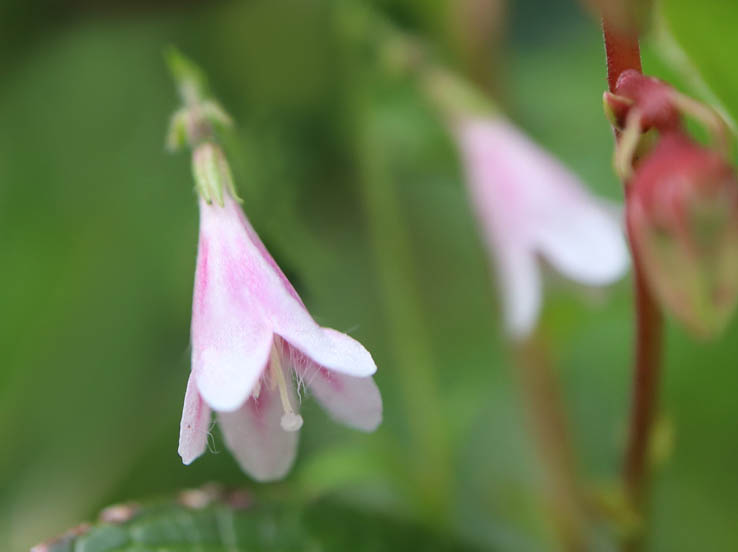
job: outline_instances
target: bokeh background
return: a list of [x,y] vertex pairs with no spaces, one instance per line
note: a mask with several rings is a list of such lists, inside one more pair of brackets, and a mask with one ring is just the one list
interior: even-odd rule
[[[174,43],[206,69],[214,92],[238,123],[227,145],[247,214],[320,323],[351,333],[373,352],[385,403],[385,422],[375,434],[365,435],[340,428],[308,400],[298,462],[286,482],[268,488],[300,502],[326,496],[355,507],[442,529],[489,550],[532,551],[551,549],[551,528],[543,506],[541,469],[529,438],[509,354],[500,329],[494,278],[472,219],[455,150],[433,109],[411,83],[362,53],[341,28],[332,0],[271,0],[191,2],[1,1],[0,15],[0,548],[16,552],[59,532],[115,501],[165,494],[212,480],[249,487],[215,429],[212,452],[185,468],[176,453],[181,402],[189,369],[189,323],[198,216],[187,154],[166,155],[163,145],[168,120],[179,101],[162,57],[163,48]],[[425,39],[439,60],[494,94],[514,121],[578,172],[596,193],[619,201],[621,194],[610,164],[612,137],[600,104],[606,78],[598,23],[573,0],[458,1],[387,0],[368,3],[399,27]],[[734,324],[719,342],[701,345],[670,323],[663,404],[674,429],[672,451],[654,479],[652,551],[738,550],[738,400],[738,327]],[[632,325],[630,279],[602,293],[577,289],[549,273],[541,330],[561,379],[582,471],[596,488],[616,481],[625,427]],[[738,112],[738,73],[732,53],[738,51],[738,5],[720,0],[662,1],[658,29],[645,41],[645,68],[693,94],[721,101],[729,115]],[[464,3],[481,7],[474,17],[456,13]]]

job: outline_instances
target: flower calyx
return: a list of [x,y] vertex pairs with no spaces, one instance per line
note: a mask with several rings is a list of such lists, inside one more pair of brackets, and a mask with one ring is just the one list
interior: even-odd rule
[[679,92],[668,84],[656,78],[644,75],[635,70],[628,70],[621,73],[613,92],[606,91],[603,96],[603,103],[605,114],[620,138],[615,152],[614,163],[616,172],[625,183],[631,179],[633,167],[650,152],[659,140],[659,136],[667,133],[678,132],[684,133],[684,117],[689,116],[702,124],[711,136],[713,148],[727,158],[730,154],[731,142],[727,125],[719,114],[713,109]]
[[240,201],[236,191],[230,167],[220,146],[211,141],[204,141],[194,149],[192,157],[192,167],[196,191],[209,205],[215,201],[222,208],[224,204],[224,193],[229,193],[235,200]]

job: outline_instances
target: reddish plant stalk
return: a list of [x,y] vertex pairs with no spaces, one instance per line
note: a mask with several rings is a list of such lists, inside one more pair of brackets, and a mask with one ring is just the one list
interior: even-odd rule
[[[628,498],[637,512],[641,514],[647,494],[649,469],[648,460],[650,440],[657,406],[661,367],[663,322],[662,314],[645,279],[642,263],[634,249],[631,229],[628,230],[633,255],[636,317],[636,340],[628,440],[623,465],[623,474],[625,489]],[[629,33],[616,28],[603,17],[603,29],[607,58],[609,91],[614,92],[617,81],[622,72],[629,69],[642,70],[637,32]],[[628,544],[628,549],[635,550],[639,548],[639,538]]]
[[614,93],[618,78],[623,71],[630,69],[634,69],[642,73],[642,69],[638,36],[635,31],[629,32],[619,29],[609,22],[606,16],[602,20],[602,25],[606,51],[608,78],[608,83],[610,91]]
[[635,363],[632,376],[633,394],[631,400],[631,405],[628,440],[623,465],[623,474],[626,492],[633,505],[640,510],[646,497],[648,482],[648,462],[649,444],[657,406],[661,367],[663,323],[662,315],[645,279],[641,262],[632,246],[632,236],[629,228],[630,241],[633,252],[635,293],[636,299],[636,340]]
[[528,420],[538,453],[544,468],[549,492],[549,508],[562,551],[569,552],[584,552],[588,549],[585,528],[583,498],[577,476],[577,467],[558,380],[553,372],[546,344],[540,336],[535,334],[517,345],[516,349],[517,373],[521,397],[527,412]]

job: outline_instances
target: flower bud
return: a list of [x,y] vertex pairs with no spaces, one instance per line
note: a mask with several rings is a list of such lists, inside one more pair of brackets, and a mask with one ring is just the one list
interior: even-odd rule
[[654,77],[646,76],[635,70],[627,70],[622,73],[617,82],[614,93],[606,92],[604,96],[605,110],[614,127],[621,129],[625,127],[629,113],[633,110],[637,110],[640,120],[640,126],[642,133],[654,127],[662,131],[678,128],[681,124],[681,113],[675,101],[675,92],[670,85]]
[[727,323],[734,309],[738,295],[738,180],[733,169],[720,154],[696,144],[682,132],[665,133],[651,152],[638,165],[627,190],[627,220],[635,255],[640,259],[650,286],[664,307],[671,312],[695,334],[701,337],[711,337],[719,333]]

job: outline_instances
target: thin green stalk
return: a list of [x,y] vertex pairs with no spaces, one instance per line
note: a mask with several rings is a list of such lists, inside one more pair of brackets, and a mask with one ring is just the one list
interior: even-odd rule
[[387,327],[396,363],[393,372],[400,382],[411,434],[414,464],[422,509],[440,522],[444,521],[451,493],[448,435],[439,388],[435,375],[434,357],[412,263],[412,250],[406,224],[393,179],[390,174],[381,135],[366,116],[359,124],[357,150],[361,174],[361,189],[386,316]]
[[535,334],[516,346],[516,373],[522,401],[527,412],[532,436],[544,469],[548,488],[551,517],[554,523],[561,549],[568,552],[585,552],[587,548],[585,509],[577,474],[577,467],[558,379],[553,371],[546,344]]

